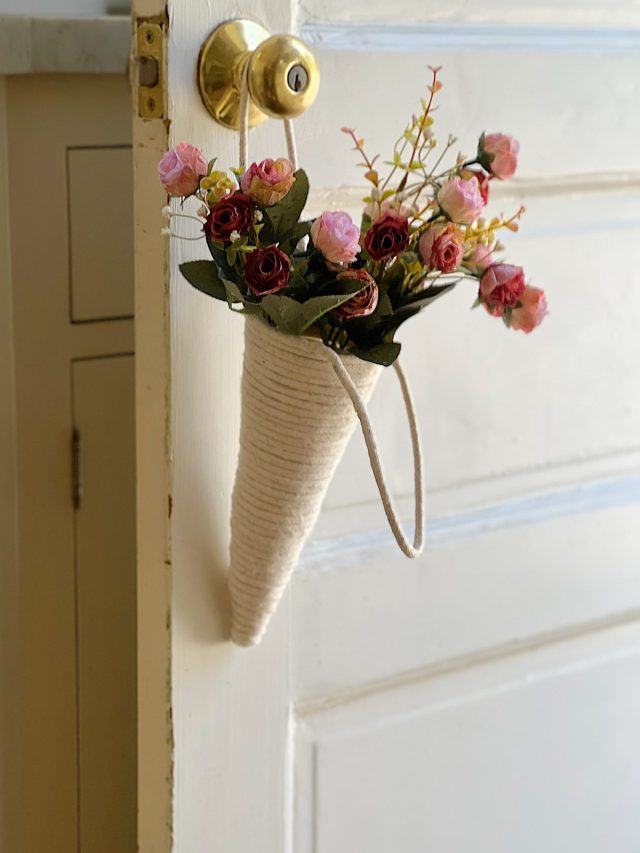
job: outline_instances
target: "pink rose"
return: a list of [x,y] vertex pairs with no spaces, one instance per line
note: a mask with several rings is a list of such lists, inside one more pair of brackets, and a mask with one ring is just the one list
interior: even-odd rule
[[495,316],[503,316],[505,309],[515,309],[525,290],[524,272],[521,267],[508,264],[494,264],[485,271],[480,280],[479,295],[488,311]]
[[332,313],[345,319],[368,316],[374,312],[378,303],[378,287],[375,281],[369,273],[363,269],[351,269],[339,273],[336,277],[338,281],[360,281],[363,288],[351,298],[334,309]]
[[512,136],[500,133],[487,134],[481,139],[480,150],[480,160],[490,170],[492,175],[500,179],[507,179],[512,177],[516,170],[518,158],[519,144]]
[[266,159],[258,164],[253,162],[244,174],[241,181],[241,189],[255,202],[264,206],[272,206],[284,198],[291,188],[295,180],[293,164],[286,158],[280,158],[276,160]]
[[480,273],[490,266],[494,263],[492,255],[494,247],[494,244],[477,244],[465,259],[464,263],[471,272]]
[[206,175],[208,170],[207,161],[200,149],[186,142],[181,142],[163,156],[159,163],[157,168],[160,181],[170,195],[175,196],[188,196],[192,194],[198,189],[200,178]]
[[453,272],[459,265],[463,255],[463,247],[462,236],[458,228],[454,224],[438,223],[429,226],[422,235],[419,241],[419,251],[424,262],[427,266],[445,273]]
[[463,169],[460,176],[466,180],[469,180],[474,177],[477,179],[480,193],[485,205],[488,203],[489,197],[489,187],[490,177],[483,170]]
[[548,312],[548,308],[545,294],[543,290],[538,288],[526,286],[520,300],[520,306],[513,309],[511,313],[510,324],[511,328],[522,331],[528,334],[541,323]]
[[474,175],[469,181],[462,178],[454,178],[445,182],[437,194],[438,203],[452,221],[465,224],[469,224],[478,218],[484,206],[484,203],[477,179]]
[[339,211],[324,211],[313,223],[310,230],[311,238],[315,247],[320,251],[326,260],[332,263],[349,263],[354,262],[361,248],[359,243],[360,231],[354,223],[348,213]]

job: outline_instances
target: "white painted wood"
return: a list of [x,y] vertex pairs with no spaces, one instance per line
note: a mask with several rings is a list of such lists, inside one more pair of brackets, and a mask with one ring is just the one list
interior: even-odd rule
[[[237,444],[242,323],[181,281],[177,263],[207,254],[203,243],[173,244],[170,263],[172,516],[171,685],[174,728],[173,833],[176,853],[218,849],[238,853],[338,853],[349,850],[530,850],[602,849],[602,837],[625,853],[637,848],[634,793],[636,756],[637,674],[640,469],[638,371],[636,270],[640,201],[636,151],[637,3],[610,4],[455,4],[272,2],[196,2],[170,0],[169,107],[172,143],[188,138],[225,166],[237,164],[236,136],[214,125],[199,101],[192,79],[199,43],[218,23],[239,14],[258,19],[274,32],[295,28],[317,41],[322,80],[317,104],[296,123],[300,156],[314,187],[308,210],[360,208],[359,172],[339,127],[354,124],[372,151],[389,152],[419,96],[426,64],[445,64],[438,134],[458,131],[461,147],[473,151],[479,130],[511,131],[523,144],[519,181],[495,190],[495,210],[528,205],[520,236],[508,235],[509,259],[523,262],[532,281],[548,290],[552,313],[534,337],[511,334],[469,307],[475,294],[462,290],[441,301],[404,331],[405,356],[424,422],[433,540],[422,559],[410,564],[390,549],[361,444],[356,436],[338,472],[313,541],[261,647],[243,652],[230,646],[226,587],[229,506]],[[400,403],[385,376],[371,404],[393,488],[403,508],[411,501],[407,446],[401,445]],[[284,153],[281,128],[271,121],[251,135],[252,160]],[[141,500],[155,493],[150,478],[141,480]],[[593,813],[592,834],[575,816]],[[506,801],[509,823],[495,804]]]
[[462,851],[561,851],[577,849],[597,853],[605,849],[631,853],[640,841],[637,817],[640,782],[640,741],[636,732],[640,695],[628,688],[640,675],[640,633],[636,625],[552,645],[520,655],[504,656],[472,668],[465,667],[431,678],[420,678],[368,691],[326,708],[314,707],[298,711],[295,849],[301,853],[347,853],[357,848],[383,853],[392,849]]
[[297,25],[303,25],[308,22],[325,22],[335,24],[370,23],[392,25],[396,23],[445,22],[456,28],[466,24],[480,25],[493,24],[517,24],[521,26],[544,25],[555,27],[571,25],[590,26],[597,29],[619,26],[638,26],[640,22],[640,4],[635,0],[624,0],[614,6],[605,0],[570,0],[559,5],[550,0],[521,0],[517,4],[506,0],[489,0],[480,4],[462,0],[434,0],[427,5],[403,1],[394,3],[392,14],[386,0],[358,0],[348,3],[335,0],[304,0],[298,7]]

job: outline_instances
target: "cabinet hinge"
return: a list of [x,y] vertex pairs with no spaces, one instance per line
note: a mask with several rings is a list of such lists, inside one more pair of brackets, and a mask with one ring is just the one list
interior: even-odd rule
[[138,19],[136,25],[133,52],[130,64],[131,83],[137,95],[138,116],[147,119],[163,119],[165,111],[165,44],[166,32],[164,20],[158,19]]
[[81,506],[83,493],[81,446],[81,438],[80,431],[75,427],[72,432],[71,447],[71,471],[72,501],[74,509],[78,510]]

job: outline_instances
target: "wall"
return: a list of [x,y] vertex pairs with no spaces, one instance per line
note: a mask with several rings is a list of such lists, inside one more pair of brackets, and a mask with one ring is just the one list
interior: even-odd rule
[[0,14],[10,14],[56,16],[92,17],[108,14],[123,14],[128,12],[130,8],[129,0],[0,0]]

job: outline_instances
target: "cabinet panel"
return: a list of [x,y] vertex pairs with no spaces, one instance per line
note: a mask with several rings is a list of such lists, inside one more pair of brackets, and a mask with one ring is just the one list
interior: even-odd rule
[[133,239],[132,156],[130,147],[70,148],[67,155],[69,196],[70,264],[71,312],[73,322],[133,316]]
[[79,787],[79,815],[80,849],[89,853],[133,853],[136,849],[136,636],[134,386],[133,355],[76,361],[73,365],[73,388],[75,427],[77,431],[82,494],[76,514],[75,534],[76,540]]

